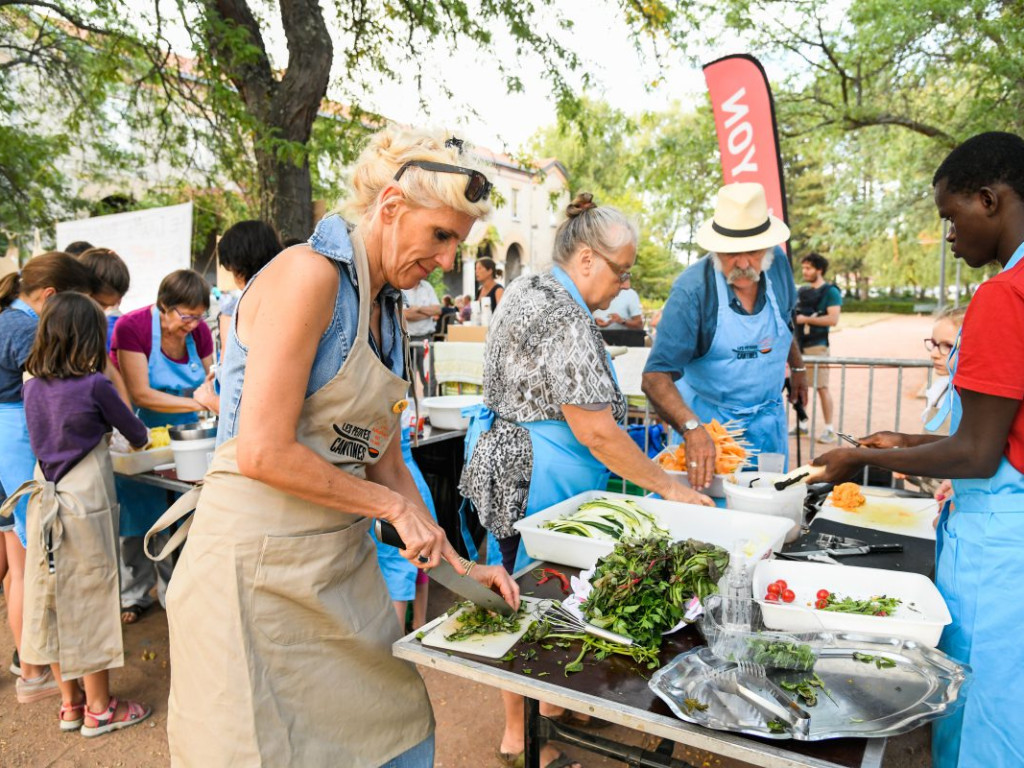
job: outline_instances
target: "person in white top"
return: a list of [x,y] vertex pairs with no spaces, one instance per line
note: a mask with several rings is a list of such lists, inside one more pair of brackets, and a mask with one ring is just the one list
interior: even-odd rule
[[[411,341],[428,341],[432,339],[437,319],[441,313],[441,307],[436,291],[429,281],[422,279],[416,287],[402,291],[404,304],[404,315]],[[417,379],[424,392],[426,385],[425,350],[416,347],[410,352]]]
[[602,310],[598,309],[593,312],[596,325],[603,330],[643,330],[643,324],[642,307],[637,292],[631,288],[631,280],[626,280],[617,296],[612,301],[607,309]]

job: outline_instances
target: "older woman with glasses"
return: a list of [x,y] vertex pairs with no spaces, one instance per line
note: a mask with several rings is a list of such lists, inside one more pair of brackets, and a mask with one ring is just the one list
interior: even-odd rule
[[[628,279],[636,257],[637,229],[615,208],[595,205],[591,195],[583,192],[567,207],[567,218],[557,230],[551,272],[519,279],[510,285],[490,329],[484,363],[484,404],[475,416],[467,439],[471,455],[459,488],[473,503],[489,533],[488,562],[501,562],[510,573],[527,561],[512,523],[586,490],[605,490],[611,471],[670,500],[712,506],[711,499],[677,482],[644,454],[620,426],[626,415],[626,404],[592,312],[607,307]],[[499,752],[503,761],[512,766],[521,758],[524,742],[522,698],[506,692],[504,696],[506,722]],[[572,763],[549,746],[541,756],[545,766],[566,766]]]
[[[373,137],[352,171],[353,192],[341,215],[324,217],[307,243],[286,249],[249,283],[237,306],[223,361],[218,447],[201,491],[170,509],[153,530],[169,526],[196,507],[192,525],[167,599],[172,669],[167,731],[174,765],[338,766],[424,768],[433,764],[433,717],[426,689],[414,666],[393,657],[390,646],[401,634],[368,532],[375,518],[391,522],[405,544],[402,556],[425,569],[445,559],[462,574],[467,570],[427,510],[403,459],[399,425],[409,388],[408,343],[403,328],[401,290],[411,288],[438,267],[449,271],[474,222],[489,213],[488,183],[459,145],[440,133],[391,126]],[[477,566],[469,574],[518,606],[518,588],[502,569]]]
[[[112,336],[110,357],[122,374],[137,415],[149,427],[184,424],[197,421],[198,412],[216,404],[205,401],[202,387],[213,360],[214,346],[212,334],[203,319],[210,305],[210,289],[204,278],[193,270],[178,270],[166,276],[160,283],[155,304],[128,312],[117,320]],[[132,624],[154,603],[149,591],[157,585],[159,602],[163,605],[172,567],[170,562],[156,566],[145,557],[142,537],[167,506],[166,491],[117,478],[117,489],[120,506],[122,622]]]

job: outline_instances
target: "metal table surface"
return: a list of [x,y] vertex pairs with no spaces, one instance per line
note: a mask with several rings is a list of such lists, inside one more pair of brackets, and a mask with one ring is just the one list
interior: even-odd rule
[[[643,733],[766,768],[876,768],[881,765],[886,739],[838,739],[815,742],[765,740],[701,727],[680,721],[646,685],[650,672],[627,657],[612,656],[598,663],[587,661],[582,671],[566,677],[561,666],[575,659],[579,648],[543,650],[538,645],[516,646],[536,649],[536,656],[526,661],[519,654],[511,661],[503,662],[426,647],[411,633],[393,644],[396,657],[538,700],[594,716]],[[661,653],[661,664],[704,642],[695,626],[666,637]],[[535,563],[516,576],[523,592],[539,597],[562,598],[555,580],[539,586],[530,571],[548,564]],[[528,741],[537,736],[539,720],[537,708],[528,706]],[[570,576],[576,570],[552,565]],[[586,748],[587,744],[573,741]]]

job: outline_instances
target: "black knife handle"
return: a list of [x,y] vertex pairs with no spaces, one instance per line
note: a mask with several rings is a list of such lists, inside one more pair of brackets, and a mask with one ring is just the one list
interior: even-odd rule
[[375,523],[375,530],[377,538],[381,542],[395,547],[399,549],[405,549],[405,545],[400,535],[393,525],[386,521],[378,518]]
[[870,552],[874,553],[897,552],[903,552],[903,543],[882,543],[880,544],[874,544],[870,545]]

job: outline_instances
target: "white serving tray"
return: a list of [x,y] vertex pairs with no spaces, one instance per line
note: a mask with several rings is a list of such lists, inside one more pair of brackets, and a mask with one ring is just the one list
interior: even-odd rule
[[125,475],[139,474],[154,470],[158,465],[173,463],[174,459],[172,450],[169,445],[157,448],[127,453],[111,451],[111,459],[114,472]]
[[[772,560],[757,563],[754,570],[752,588],[754,598],[760,605],[765,625],[772,629],[791,631],[813,631],[817,630],[855,632],[876,636],[904,638],[932,647],[937,645],[944,626],[951,622],[951,616],[941,595],[931,580],[920,574],[873,568]],[[892,615],[884,617],[841,613],[813,609],[817,592],[823,588],[845,597],[861,599],[884,595],[901,599],[902,603]],[[797,596],[792,604],[768,602],[763,599],[768,584],[782,578]],[[813,626],[807,624],[813,618]]]
[[588,538],[554,531],[540,527],[544,522],[571,514],[584,502],[600,498],[629,499],[654,515],[660,527],[668,529],[671,540],[695,539],[720,546],[731,552],[737,542],[747,539],[753,551],[748,554],[759,559],[781,549],[785,536],[792,524],[788,519],[770,516],[603,491],[587,491],[516,522],[514,526],[521,534],[528,555],[534,559],[585,569],[594,565],[598,559],[613,550],[615,542]]
[[521,597],[521,602],[528,605],[529,609],[522,619],[519,630],[515,632],[479,636],[457,641],[449,641],[444,638],[458,629],[458,618],[466,609],[460,609],[435,626],[422,639],[422,645],[450,651],[455,651],[490,658],[498,659],[506,655],[536,620],[538,611],[547,606],[539,606],[544,602],[548,607],[552,601],[529,597]]

